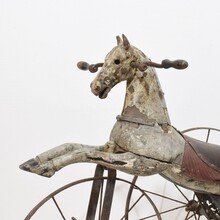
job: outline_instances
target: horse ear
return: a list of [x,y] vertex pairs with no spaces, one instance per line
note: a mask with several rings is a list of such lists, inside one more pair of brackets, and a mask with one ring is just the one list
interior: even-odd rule
[[122,45],[122,41],[120,37],[121,36],[116,36],[117,43],[118,47],[121,43]]
[[128,50],[130,46],[130,44],[127,38],[124,34],[123,35],[122,33],[123,43],[125,50]]

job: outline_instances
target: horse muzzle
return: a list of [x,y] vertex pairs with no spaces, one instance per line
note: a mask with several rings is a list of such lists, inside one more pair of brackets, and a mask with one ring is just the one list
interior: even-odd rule
[[111,89],[111,87],[105,85],[101,85],[101,83],[97,81],[93,83],[92,82],[90,86],[91,88],[92,93],[97,96],[101,99],[102,99],[106,98]]

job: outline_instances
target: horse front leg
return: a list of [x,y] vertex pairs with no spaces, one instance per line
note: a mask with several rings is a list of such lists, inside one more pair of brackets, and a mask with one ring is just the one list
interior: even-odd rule
[[66,166],[70,164],[82,162],[88,162],[91,160],[86,156],[89,154],[96,151],[103,151],[105,147],[105,145],[97,146],[92,146],[74,143],[66,143],[51,149],[45,152],[40,154],[34,158],[27,161],[19,166],[22,170],[34,173],[42,176],[49,177],[53,176],[55,172]]
[[79,163],[83,162],[94,163],[102,165],[108,168],[119,170],[133,175],[151,175],[162,171],[170,167],[170,164],[140,155],[135,154],[131,152],[126,152],[121,148],[113,142],[109,141],[105,145],[97,146],[92,146],[80,144],[70,143],[64,144],[57,147],[51,149],[20,165],[20,169],[27,171],[40,175],[47,177],[54,176],[55,172],[70,164]]

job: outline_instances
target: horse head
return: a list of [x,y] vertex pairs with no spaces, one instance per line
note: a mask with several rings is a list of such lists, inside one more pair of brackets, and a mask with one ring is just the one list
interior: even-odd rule
[[76,65],[82,70],[88,70],[93,73],[97,71],[100,66],[101,69],[96,77],[90,85],[92,93],[102,99],[106,98],[108,94],[115,85],[122,81],[128,80],[134,78],[134,76],[142,77],[147,74],[149,66],[164,68],[174,67],[175,68],[182,69],[187,67],[187,61],[179,60],[172,62],[168,60],[164,60],[161,64],[151,62],[149,58],[141,51],[130,44],[126,36],[123,33],[121,38],[118,36],[116,37],[117,41],[117,46],[112,49],[107,55],[104,63],[100,63],[89,65],[88,63],[81,61]]
[[[116,37],[117,41],[117,46],[110,51],[105,58],[105,62],[103,63],[93,65],[89,65],[88,69],[92,72],[98,71],[98,67],[102,67],[98,74],[91,84],[91,91],[97,96],[102,99],[106,98],[108,94],[113,87],[120,82],[128,79],[133,77],[135,73],[135,69],[131,67],[131,63],[134,61],[147,59],[145,55],[137,49],[132,46],[129,42],[125,35],[122,35],[122,39],[118,36]],[[85,62],[78,63],[78,67],[82,69],[83,63],[85,67]]]
[[132,68],[131,68],[130,64],[134,58],[133,48],[130,44],[127,38],[123,35],[122,36],[122,40],[118,35],[117,38],[117,46],[115,47],[109,52],[105,58],[105,61],[100,71],[97,76],[91,84],[91,89],[93,93],[101,98],[106,98],[108,94],[113,87],[120,82],[128,79],[132,77],[134,73],[134,69]]

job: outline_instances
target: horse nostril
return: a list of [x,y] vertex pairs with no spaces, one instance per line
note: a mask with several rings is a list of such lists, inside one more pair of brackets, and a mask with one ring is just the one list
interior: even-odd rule
[[100,88],[101,90],[100,86],[96,86],[94,89],[97,93],[100,92]]
[[90,85],[92,91],[95,95],[99,94],[101,90],[101,86],[99,82],[92,82]]

